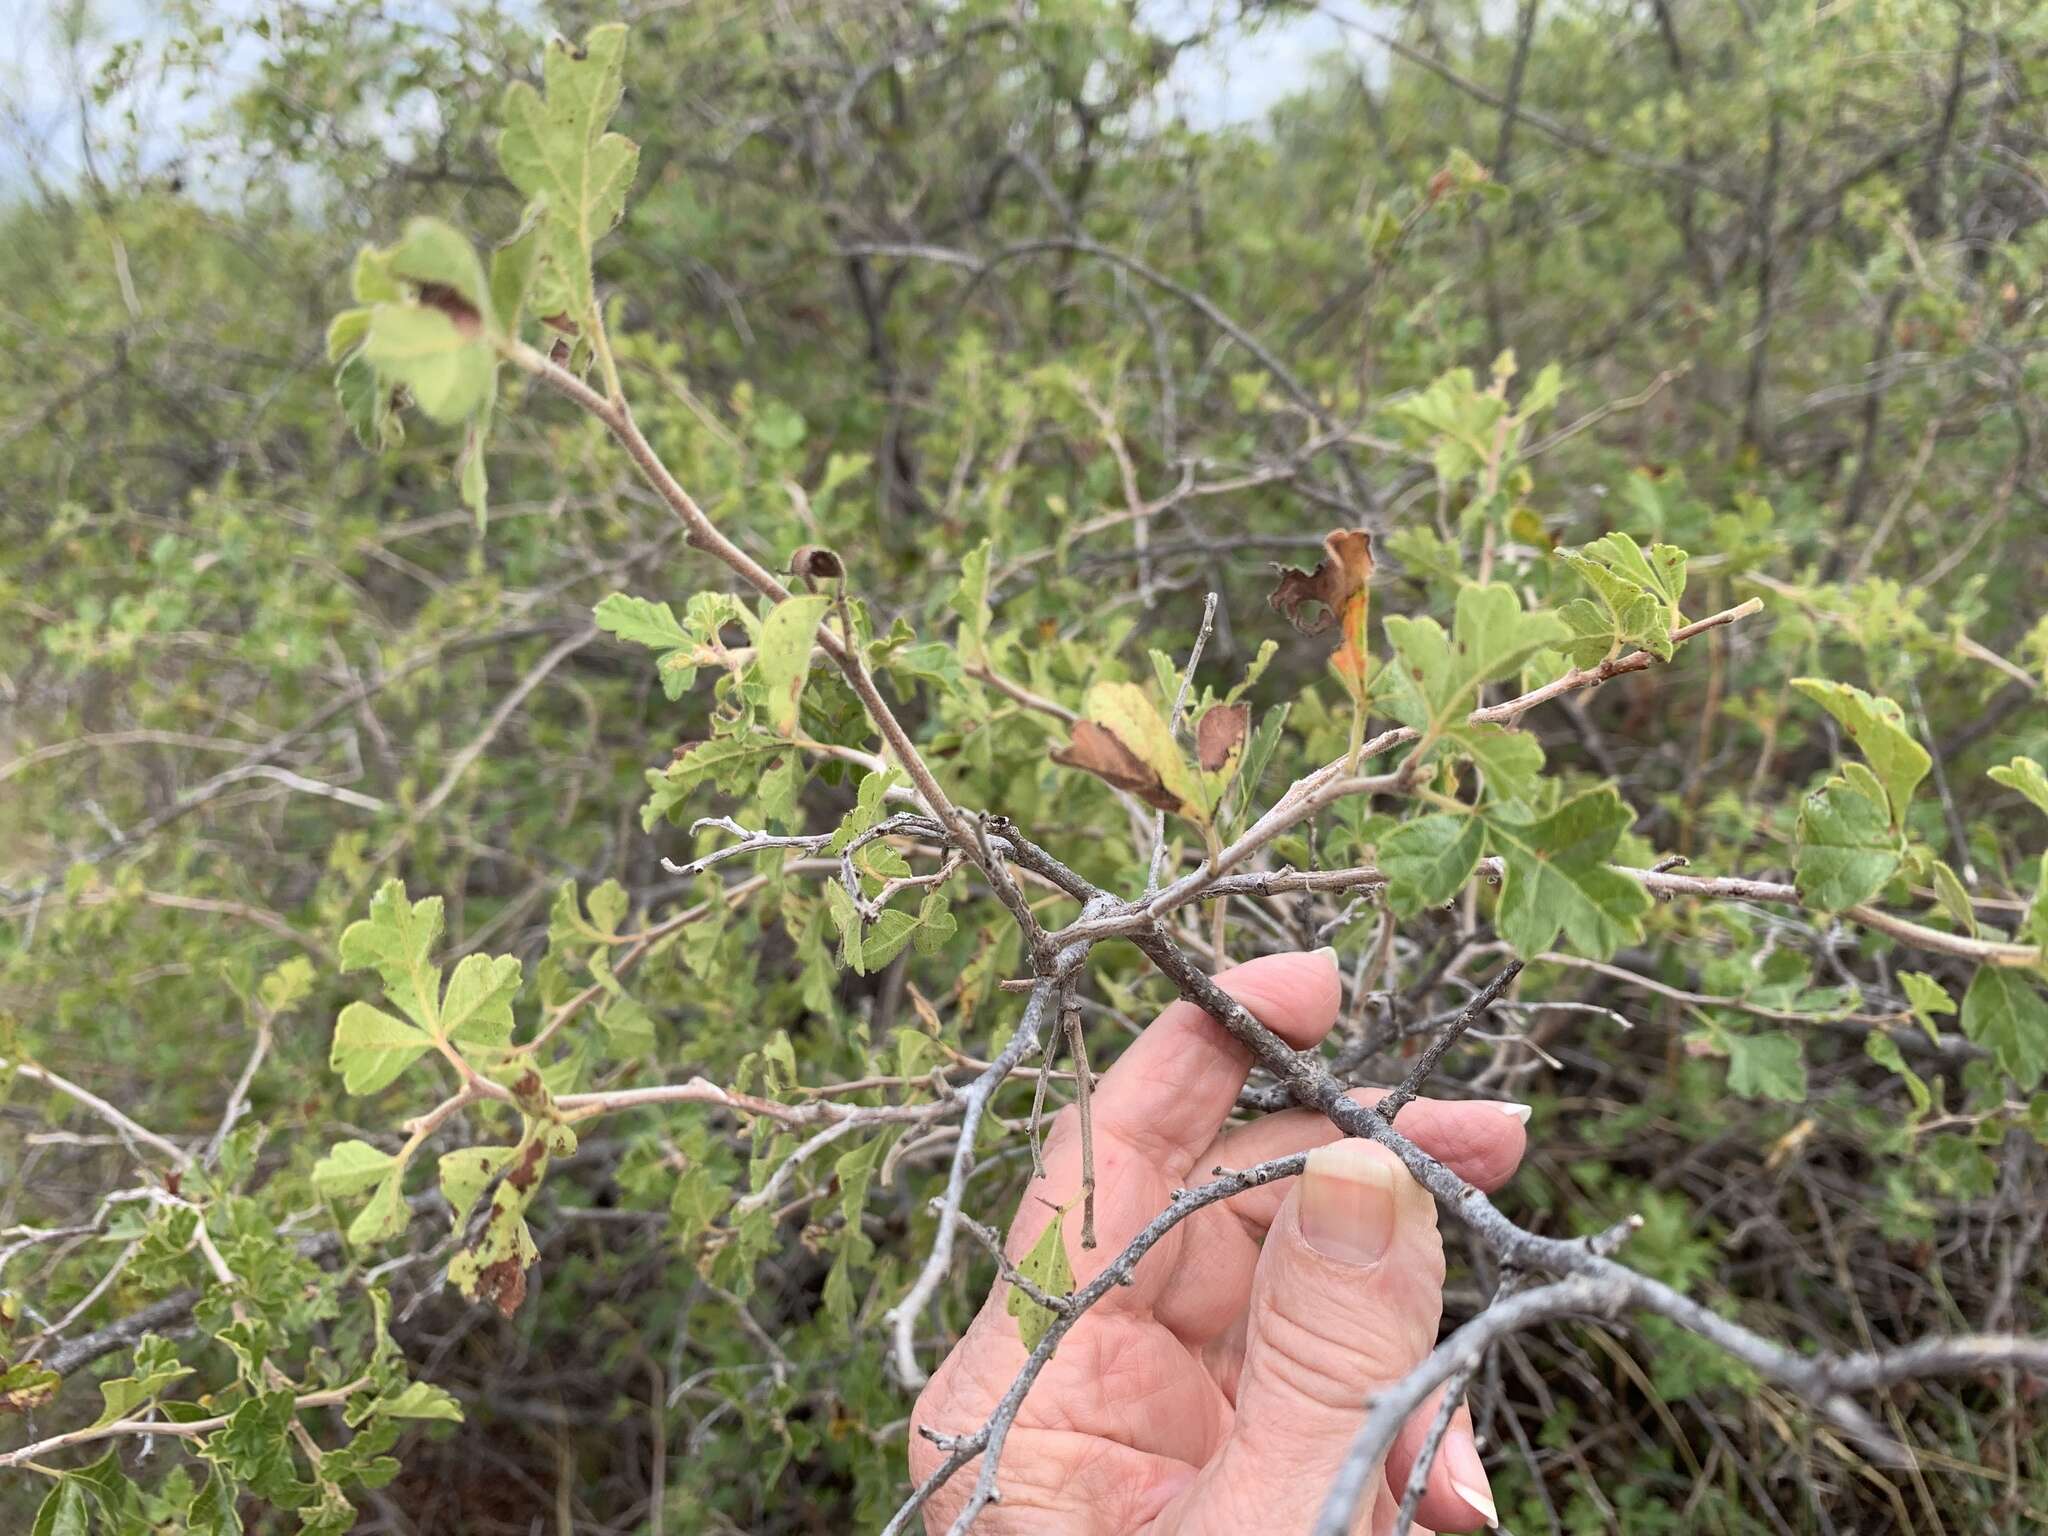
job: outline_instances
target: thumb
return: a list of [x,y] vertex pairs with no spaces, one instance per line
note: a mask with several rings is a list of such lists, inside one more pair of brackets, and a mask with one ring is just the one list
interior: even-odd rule
[[[1311,1527],[1374,1394],[1412,1370],[1437,1342],[1445,1264],[1434,1204],[1391,1153],[1366,1140],[1347,1139],[1316,1148],[1268,1235],[1254,1279],[1233,1426],[1225,1443],[1181,1501],[1179,1521],[1160,1525],[1189,1536],[1257,1528],[1303,1532]],[[1377,1534],[1396,1514],[1382,1475],[1373,1475],[1353,1529]]]

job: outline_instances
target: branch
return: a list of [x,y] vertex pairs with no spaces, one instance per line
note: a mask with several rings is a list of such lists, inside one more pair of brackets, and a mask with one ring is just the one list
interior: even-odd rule
[[[714,555],[756,591],[780,603],[791,594],[783,582],[722,533],[677,480],[643,434],[624,399],[610,400],[527,344],[512,341],[503,348],[510,361],[599,420],[624,447],[645,480],[682,523],[689,543]],[[841,671],[883,739],[910,776],[925,806],[940,821],[953,843],[974,860],[998,897],[1033,941],[1042,939],[1025,897],[999,864],[985,858],[979,835],[946,794],[878,688],[855,647],[835,633],[829,621],[818,624],[816,642]]]
[[[233,1415],[222,1415],[183,1422],[157,1418],[120,1420],[59,1434],[0,1455],[0,1468],[22,1465],[36,1461],[48,1453],[68,1447],[128,1435],[193,1439],[225,1427]],[[369,1377],[362,1377],[343,1386],[299,1395],[293,1401],[294,1411],[341,1404],[369,1383]]]
[[0,1057],[0,1072],[11,1072],[20,1077],[40,1083],[71,1098],[113,1126],[125,1141],[145,1145],[165,1155],[179,1168],[189,1167],[193,1159],[192,1153],[144,1127],[111,1103],[61,1075],[30,1063],[12,1062]]

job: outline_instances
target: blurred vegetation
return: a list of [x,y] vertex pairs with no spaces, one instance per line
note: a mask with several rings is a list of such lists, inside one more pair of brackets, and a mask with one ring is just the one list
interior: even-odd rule
[[[523,1207],[539,1259],[509,1317],[441,1283],[465,1236],[423,1169],[386,1234],[360,1228],[362,1183],[314,1172],[338,1141],[394,1151],[437,1092],[418,1077],[356,1096],[328,1066],[336,1015],[375,995],[341,938],[388,879],[445,907],[437,958],[518,956],[522,1035],[567,1006],[545,1057],[552,1093],[705,1079],[790,1103],[873,1076],[855,1103],[924,1103],[1015,1024],[1018,937],[987,893],[962,882],[897,950],[844,968],[822,878],[758,855],[679,878],[662,867],[732,840],[695,817],[815,833],[855,811],[871,739],[851,690],[821,670],[803,691],[802,746],[710,765],[683,755],[759,705],[758,678],[720,658],[716,623],[663,672],[591,614],[614,591],[673,605],[731,589],[593,421],[505,374],[490,422],[488,519],[464,503],[458,433],[411,413],[401,443],[367,452],[336,409],[325,339],[357,255],[431,214],[491,246],[522,218],[496,148],[507,82],[537,81],[543,41],[613,17],[584,7],[393,9],[347,0],[230,20],[193,3],[140,44],[70,12],[88,87],[56,132],[89,146],[75,174],[25,172],[0,238],[0,691],[0,1277],[6,1450],[93,1421],[103,1378],[171,1418],[236,1413],[239,1448],[112,1440],[0,1475],[0,1521],[125,1531],[632,1532],[873,1528],[901,1501],[909,1393],[886,1368],[882,1320],[928,1252],[947,1123],[844,1139],[803,1164],[773,1201],[740,1208],[800,1138],[705,1104],[654,1105],[592,1121]],[[1508,583],[1532,609],[1587,591],[1555,551],[1620,532],[1690,551],[1689,617],[1762,596],[1765,614],[1528,719],[1558,786],[1618,785],[1633,815],[1616,860],[1789,879],[1803,806],[1854,747],[1793,677],[1833,678],[1891,699],[1932,759],[1874,901],[1941,933],[2035,945],[2048,793],[2003,764],[2047,757],[2048,9],[1893,1],[1409,6],[1253,124],[1192,121],[1176,105],[1184,63],[1299,10],[1047,4],[704,0],[637,9],[616,127],[641,147],[631,203],[596,267],[615,362],[650,441],[713,520],[773,571],[803,544],[837,550],[892,697],[960,803],[1002,812],[1105,886],[1143,886],[1152,817],[1047,758],[1065,731],[986,674],[1061,706],[1187,655],[1208,591],[1222,595],[1202,674],[1221,694],[1280,642],[1249,694],[1277,749],[1247,802],[1345,750],[1351,708],[1325,654],[1266,608],[1272,561],[1308,566],[1330,527],[1376,530],[1374,613],[1449,616],[1468,578]],[[1961,1328],[2048,1329],[2048,1009],[2037,984],[1807,908],[1680,899],[1527,973],[1503,1033],[1460,1049],[1443,1085],[1535,1102],[1531,1157],[1505,1208],[1565,1233],[1645,1214],[1629,1259],[1775,1335],[1851,1347]],[[1893,1392],[1889,1422],[1929,1454],[1912,1475],[1876,1466],[1702,1346],[1655,1323],[1528,1335],[1488,1366],[1473,1407],[1512,1531],[2019,1532],[2048,1523],[2048,1435],[2035,1384],[2000,1375]],[[1352,1034],[1456,1006],[1497,942],[1490,888],[1444,906],[1239,902],[1230,954],[1334,940],[1357,979]],[[1099,1067],[1169,993],[1126,946],[1091,957],[1089,1026]],[[974,1208],[995,1219],[1028,1169],[1029,1086],[1010,1086],[987,1140]],[[1369,863],[1390,827],[1349,801],[1273,851],[1297,865]],[[375,1407],[305,1410],[325,1461],[305,1458],[263,1362],[308,1390],[373,1378]],[[921,1336],[928,1367],[986,1293],[990,1262],[957,1263]],[[431,1156],[518,1138],[483,1102],[432,1128]],[[21,1064],[97,1094],[183,1157],[136,1138]],[[139,1315],[138,1327],[44,1385],[41,1365]],[[1454,1262],[1452,1318],[1499,1278]],[[189,89],[218,107],[151,120]]]

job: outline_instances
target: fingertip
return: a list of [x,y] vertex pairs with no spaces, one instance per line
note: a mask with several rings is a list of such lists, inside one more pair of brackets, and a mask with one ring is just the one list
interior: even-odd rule
[[1215,983],[1293,1047],[1304,1048],[1321,1040],[1334,1025],[1342,1002],[1341,976],[1334,947],[1310,952],[1285,952],[1259,957],[1218,975]]
[[[1514,1175],[1526,1153],[1528,1106],[1493,1101],[1414,1099],[1395,1116],[1395,1127],[1440,1161],[1452,1166],[1467,1180],[1489,1193],[1505,1185]],[[1383,1096],[1383,1090],[1352,1095],[1369,1104]]]

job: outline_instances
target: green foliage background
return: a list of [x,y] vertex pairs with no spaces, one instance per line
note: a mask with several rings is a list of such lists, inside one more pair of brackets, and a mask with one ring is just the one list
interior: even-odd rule
[[[1274,850],[1285,863],[1386,865],[1392,960],[1361,1022],[1455,1004],[1439,968],[1482,923],[1533,954],[1515,1023],[1542,1051],[1477,1041],[1451,1075],[1537,1103],[1531,1160],[1507,1207],[1569,1232],[1644,1213],[1631,1260],[1778,1335],[1848,1345],[1961,1328],[2043,1329],[2048,1017],[2038,966],[1982,967],[1834,915],[1863,901],[1946,934],[2038,947],[2048,748],[2044,409],[2048,12],[1925,4],[1419,6],[1385,75],[1334,63],[1257,125],[1202,128],[1170,111],[1169,71],[1214,23],[1097,1],[767,7],[716,0],[635,18],[615,127],[640,145],[631,198],[595,269],[619,373],[651,443],[714,521],[771,570],[804,544],[837,550],[876,671],[960,803],[1002,813],[1111,889],[1143,886],[1152,818],[1048,758],[1066,731],[988,676],[1073,710],[1103,681],[1167,691],[1210,589],[1222,600],[1200,679],[1220,696],[1279,645],[1248,691],[1265,759],[1223,814],[1238,818],[1346,747],[1352,712],[1326,652],[1265,607],[1272,559],[1310,565],[1329,527],[1381,533],[1371,646],[1421,662],[1432,618],[1460,639],[1525,624],[1491,696],[1635,645],[1669,650],[1673,603],[1610,579],[1618,534],[1686,550],[1685,618],[1762,597],[1766,611],[1526,722],[1544,755],[1451,740],[1435,791],[1470,797],[1476,760],[1507,888],[1459,896],[1482,845],[1459,809],[1345,804]],[[884,803],[858,701],[823,668],[802,685],[797,747],[770,722],[793,665],[595,423],[504,371],[466,434],[413,413],[372,453],[336,409],[326,337],[357,258],[432,215],[488,253],[535,191],[500,170],[507,82],[538,82],[542,42],[609,17],[339,4],[230,21],[193,6],[149,45],[96,50],[86,172],[23,185],[0,240],[1,590],[0,1273],[13,1339],[0,1347],[40,1438],[111,1410],[235,1416],[203,1458],[117,1439],[85,1478],[0,1470],[0,1520],[41,1530],[784,1531],[878,1524],[900,1500],[909,1395],[885,1369],[881,1319],[924,1257],[948,1142],[925,1131],[841,1139],[747,1206],[798,1137],[697,1102],[555,1123],[549,1097],[692,1079],[792,1103],[871,1077],[852,1102],[920,1104],[1015,1023],[1019,943],[999,907],[963,879],[860,931],[828,874],[759,856],[679,879],[662,868],[732,841],[699,815],[784,833],[870,825]],[[2024,1383],[1994,1377],[1895,1394],[1894,1425],[1940,1455],[1917,1477],[1873,1467],[1695,1342],[1652,1325],[1531,1338],[1508,1351],[1474,1397],[1507,1524],[1516,1531],[2023,1531],[2047,1519],[2048,1428]],[[467,1103],[423,1133],[408,1178],[382,1162],[451,1085],[431,1048],[368,1059],[337,1035],[435,967],[455,1038],[488,1051],[551,1029],[520,1107]],[[546,1170],[484,1239],[539,1257],[510,1318],[461,1295],[465,1211],[506,1147]],[[1380,906],[1234,908],[1233,956],[1332,937],[1351,966],[1382,942]],[[1649,899],[1604,868],[1676,854],[1701,872],[1797,880],[1806,906]],[[167,161],[139,103],[195,80],[230,46],[255,72]],[[1166,994],[1128,948],[1091,959],[1097,1066]],[[44,1392],[29,1362],[192,1289],[197,1306]],[[1028,1086],[1002,1098],[972,1205],[999,1220],[1027,1166]],[[166,1160],[14,1067],[27,1061],[83,1086],[197,1158],[164,1199]],[[1375,722],[1462,720],[1456,677],[1379,687]],[[988,1288],[982,1256],[958,1264],[922,1334],[929,1365]],[[347,1408],[305,1410],[324,1461],[306,1458],[266,1362],[306,1390],[369,1379]],[[246,1115],[211,1145],[259,1039]]]

